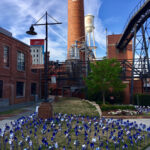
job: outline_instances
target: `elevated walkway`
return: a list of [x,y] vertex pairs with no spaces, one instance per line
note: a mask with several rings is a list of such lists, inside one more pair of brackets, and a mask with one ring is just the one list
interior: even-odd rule
[[116,46],[118,49],[123,50],[124,50],[129,42],[130,42],[134,35],[134,30],[135,32],[134,28],[136,24],[136,32],[138,32],[138,31],[143,24],[150,16],[150,0],[141,0],[135,8],[131,13],[129,16],[129,17],[126,24],[122,35]]

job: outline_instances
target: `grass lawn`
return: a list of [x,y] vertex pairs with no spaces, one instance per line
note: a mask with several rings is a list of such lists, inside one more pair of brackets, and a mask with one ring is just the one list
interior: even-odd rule
[[69,98],[59,98],[59,100],[58,101],[53,103],[53,112],[56,113],[70,114],[74,114],[78,115],[80,114],[86,116],[99,116],[98,112],[95,107],[87,102],[80,100],[82,99],[76,98],[72,98],[73,97]]
[[15,109],[2,112],[0,112],[0,116],[3,115],[13,115],[25,112],[27,111],[22,108],[19,109]]

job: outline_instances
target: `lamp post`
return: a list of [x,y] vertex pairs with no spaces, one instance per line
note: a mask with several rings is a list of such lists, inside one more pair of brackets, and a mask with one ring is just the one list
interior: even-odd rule
[[[59,22],[53,18],[48,15],[47,10],[46,13],[34,24],[32,24],[29,30],[29,31],[26,32],[27,34],[32,35],[37,35],[37,34],[34,30],[34,26],[45,26],[45,36],[46,46],[46,50],[44,58],[45,58],[44,65],[44,77],[45,81],[44,86],[44,103],[48,103],[43,105],[45,106],[48,105],[49,100],[48,99],[48,25],[52,25],[61,24],[63,23]],[[46,17],[46,22],[44,23],[37,23],[44,17]],[[55,22],[56,23],[48,23],[48,17],[52,18]],[[44,117],[40,116],[43,118],[47,118],[48,117]],[[40,107],[39,108],[40,110]],[[44,112],[44,109],[43,110]]]

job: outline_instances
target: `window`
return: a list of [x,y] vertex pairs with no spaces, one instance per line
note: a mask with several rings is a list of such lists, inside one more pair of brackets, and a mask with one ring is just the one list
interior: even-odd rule
[[37,51],[38,53],[38,48]]
[[20,71],[24,71],[25,69],[25,55],[21,52],[17,52],[17,69]]
[[8,46],[4,46],[4,65],[7,67],[9,67],[9,47]]
[[31,95],[35,95],[36,93],[36,83],[31,83]]
[[38,58],[38,55],[37,56]]
[[34,73],[37,73],[37,69],[32,69],[30,70]]
[[21,97],[19,96],[24,96],[24,82],[17,82],[16,85],[16,96]]
[[3,82],[4,81],[0,80],[0,98],[2,98],[3,94]]
[[51,82],[52,84],[56,84],[56,76],[51,76]]

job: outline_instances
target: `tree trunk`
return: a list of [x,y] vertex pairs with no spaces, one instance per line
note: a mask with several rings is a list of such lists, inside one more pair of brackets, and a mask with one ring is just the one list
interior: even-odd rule
[[103,103],[105,106],[105,92],[102,92],[103,99]]

